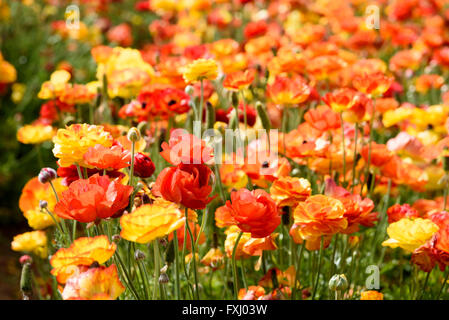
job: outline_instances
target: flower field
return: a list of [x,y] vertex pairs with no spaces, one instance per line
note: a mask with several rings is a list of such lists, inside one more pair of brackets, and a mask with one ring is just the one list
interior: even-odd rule
[[[138,1],[116,0],[34,0],[0,1],[0,208],[0,299],[57,300],[449,300],[449,102],[449,0],[158,0]],[[4,297],[3,290],[18,292]]]

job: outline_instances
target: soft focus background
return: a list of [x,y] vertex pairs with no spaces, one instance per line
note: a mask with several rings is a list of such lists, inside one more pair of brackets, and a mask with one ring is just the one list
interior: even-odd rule
[[[54,166],[55,162],[50,151],[52,143],[43,143],[41,151],[31,145],[20,144],[16,138],[17,129],[23,125],[30,123],[38,117],[40,108],[44,102],[36,97],[41,85],[59,65],[64,64],[73,71],[72,81],[80,83],[95,80],[95,64],[90,54],[92,46],[105,43],[112,44],[108,37],[108,33],[114,26],[121,25],[115,33],[125,33],[127,45],[135,47],[152,40],[147,26],[153,18],[152,13],[138,11],[135,7],[137,0],[115,1],[92,0],[86,1],[58,1],[18,0],[8,1],[0,0],[0,51],[3,59],[13,65],[17,72],[16,86],[0,87],[0,242],[0,299],[15,299],[20,298],[18,287],[20,268],[18,260],[19,254],[10,250],[9,245],[14,235],[27,231],[26,222],[18,207],[18,201],[23,187],[30,178],[38,174],[40,167],[40,156],[44,166]],[[81,23],[79,33],[66,35],[61,30],[65,24],[65,12],[68,5],[80,2]],[[130,29],[132,37],[126,34]]]

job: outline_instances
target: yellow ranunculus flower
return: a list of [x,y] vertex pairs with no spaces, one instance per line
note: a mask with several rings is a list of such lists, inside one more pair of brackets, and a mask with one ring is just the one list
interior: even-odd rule
[[120,236],[129,241],[140,243],[147,243],[157,238],[165,236],[184,225],[185,218],[178,206],[171,202],[161,199],[157,199],[154,203],[141,206],[131,214],[123,215],[120,220],[120,224],[122,229]]
[[215,80],[218,76],[218,65],[216,61],[212,59],[197,59],[185,67],[183,74],[183,77],[186,83],[193,83],[199,81],[203,79],[210,80]]
[[38,125],[26,125],[20,128],[17,133],[17,140],[24,144],[39,144],[44,142],[49,141],[54,137],[56,133],[56,129],[49,125],[36,124]]
[[15,236],[11,244],[11,247],[13,251],[33,253],[42,258],[46,258],[48,253],[47,241],[47,237],[45,231],[31,231],[33,232],[28,232]]
[[138,94],[143,85],[148,84],[154,76],[154,71],[151,65],[145,62],[138,50],[129,48],[115,47],[105,63],[98,66],[97,73],[98,80],[102,83],[104,74],[106,75],[108,83],[108,94],[112,97],[132,98]]
[[[19,207],[27,220],[30,227],[34,229],[43,229],[48,227],[54,225],[54,221],[50,215],[45,211],[41,210],[40,205],[41,200],[47,202],[47,207],[52,213],[57,201],[49,183],[40,183],[37,176],[27,182],[22,191],[19,201]],[[68,188],[61,184],[62,180],[63,179],[59,178],[52,181],[58,195]],[[55,219],[59,221],[59,217],[55,216]]]
[[2,58],[0,55],[0,83],[11,83],[16,81],[17,77],[17,72],[13,65],[6,61],[2,60]]
[[390,127],[398,123],[403,121],[408,118],[413,114],[414,109],[408,108],[400,107],[398,108],[393,110],[389,110],[384,113],[383,115],[382,122],[385,127]]
[[81,166],[88,167],[88,165],[84,163],[83,157],[89,148],[99,144],[108,147],[112,146],[113,140],[112,135],[108,132],[104,131],[104,127],[100,126],[85,124],[74,124],[64,129],[59,129],[56,135],[53,139],[54,145],[53,152],[54,156],[60,159],[59,162],[60,166],[67,167],[76,163]]
[[390,238],[382,243],[383,246],[388,246],[392,248],[400,247],[408,252],[412,252],[430,239],[434,233],[438,231],[439,227],[429,219],[416,218],[416,219],[403,218],[403,219],[393,223],[387,228],[387,232]]
[[60,96],[65,90],[69,85],[69,81],[72,75],[68,71],[64,70],[57,70],[51,74],[49,81],[45,81],[42,85],[40,90],[38,94],[38,98],[43,99],[53,99]]

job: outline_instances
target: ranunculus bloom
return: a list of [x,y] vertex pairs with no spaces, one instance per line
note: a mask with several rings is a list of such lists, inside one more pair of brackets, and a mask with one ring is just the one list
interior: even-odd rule
[[341,125],[340,115],[327,106],[319,106],[315,109],[311,109],[307,111],[304,115],[304,120],[308,123],[314,128],[322,132],[326,132],[335,129],[340,129]]
[[353,107],[357,101],[357,91],[350,89],[346,88],[342,88],[332,92],[328,92],[322,99],[332,110],[338,113],[345,111]]
[[60,166],[67,167],[73,164],[77,164],[84,167],[88,166],[84,160],[84,155],[90,147],[93,147],[99,144],[105,147],[112,147],[113,139],[110,133],[104,131],[102,126],[91,125],[87,124],[74,124],[64,129],[58,129],[56,136],[52,139],[55,145],[53,149],[54,156],[60,159],[59,162]]
[[209,202],[213,200],[214,197],[208,197],[212,191],[211,180],[214,176],[210,168],[203,164],[196,165],[194,164],[179,164],[178,166],[166,168],[160,173],[152,190],[156,196],[161,196],[167,200],[181,204],[186,207],[192,209],[204,209]]
[[120,281],[115,264],[108,267],[101,266],[97,268],[91,268],[77,275],[70,277],[67,281],[62,294],[62,298],[65,300],[116,300],[125,290],[125,288]]
[[388,208],[387,212],[388,218],[388,223],[391,224],[400,220],[403,218],[416,218],[420,216],[418,211],[410,206],[409,204],[405,204],[401,205],[400,204],[396,204]]
[[389,225],[387,232],[390,238],[382,243],[382,246],[388,246],[392,248],[400,247],[401,248],[408,252],[412,252],[431,238],[439,229],[439,227],[429,219],[416,218],[416,219],[404,218]]
[[[371,154],[370,161],[371,165],[373,165],[377,167],[381,167],[388,163],[391,159],[393,157],[393,153],[389,150],[385,144],[378,144],[374,142],[371,142]],[[369,154],[369,145],[367,145],[362,148],[361,153],[362,156],[365,161],[368,162]]]
[[48,141],[52,139],[56,133],[56,129],[50,125],[36,124],[34,125],[26,125],[20,128],[17,133],[17,140],[24,144],[39,144],[43,142]]
[[51,272],[61,284],[65,283],[70,276],[78,270],[77,266],[89,266],[95,262],[102,264],[111,258],[116,249],[116,243],[110,243],[107,236],[101,235],[102,236],[90,237],[84,237],[76,239],[68,248],[61,248],[50,258],[50,263],[53,268]]
[[122,230],[120,234],[123,239],[139,243],[147,243],[159,237],[165,236],[184,225],[185,218],[178,206],[173,203],[163,200],[158,200],[153,203],[141,206],[133,212],[121,217],[120,222]]
[[60,201],[55,205],[55,213],[59,216],[65,219],[71,219],[86,223],[119,215],[128,205],[130,196],[133,189],[131,186],[126,186],[112,180],[107,176],[100,176],[96,174],[87,179],[81,179],[74,182],[69,186],[68,190],[64,191],[61,195]]
[[150,157],[147,155],[143,153],[136,153],[134,159],[134,175],[139,177],[142,178],[148,178],[152,176],[155,170],[155,166]]
[[277,205],[281,207],[285,206],[289,206],[294,207],[300,202],[306,200],[306,198],[310,196],[312,191],[311,186],[308,180],[302,178],[286,176],[282,177],[274,181],[270,189],[270,193],[272,197],[275,201]]
[[256,238],[263,238],[271,234],[281,222],[280,216],[275,202],[266,191],[259,189],[251,191],[244,189],[239,190],[231,193],[231,201],[227,200],[226,205],[231,211],[231,215],[237,223],[237,225],[242,231],[251,233],[251,237]]
[[211,248],[201,260],[200,262],[205,265],[210,267],[214,270],[216,270],[221,267],[224,267],[224,255],[221,251],[220,248]]
[[107,170],[117,170],[125,168],[129,166],[131,160],[131,156],[128,150],[124,150],[121,146],[115,145],[109,148],[99,144],[98,144],[93,147],[90,147],[84,155],[84,160],[87,165],[94,167],[98,169]]
[[193,135],[182,129],[177,129],[172,132],[169,141],[169,143],[163,142],[161,146],[163,150],[161,155],[165,160],[174,165],[177,165],[181,163],[186,164],[199,164],[206,163],[213,158],[213,148],[207,146],[205,141]]
[[[48,227],[54,225],[54,221],[48,213],[40,208],[40,201],[47,201],[47,208],[52,212],[56,204],[56,198],[49,183],[40,183],[37,176],[29,181],[27,183],[23,189],[19,201],[19,207],[28,221],[28,224],[34,229],[43,229]],[[59,196],[66,188],[61,184],[62,180],[58,178],[52,181],[54,187]]]
[[254,79],[255,75],[255,70],[251,69],[244,71],[238,71],[228,74],[223,82],[223,87],[229,90],[238,91],[246,88],[251,84]]
[[300,227],[299,233],[304,240],[310,237],[319,237],[325,235],[331,235],[342,231],[347,228],[348,222],[344,215],[344,207],[341,201],[331,197],[323,195],[314,195],[299,203],[293,213],[294,217],[294,224]]
[[369,291],[365,291],[361,292],[361,295],[360,300],[383,300],[383,294],[377,291],[371,290]]
[[273,84],[267,86],[267,92],[269,96],[275,104],[284,105],[284,106],[293,105],[299,104],[305,102],[308,98],[310,94],[310,88],[307,84],[303,78],[298,76],[291,79],[286,77],[276,76],[275,80]]
[[218,75],[218,65],[216,61],[212,59],[197,59],[185,67],[183,73],[183,77],[186,83],[191,83],[196,82],[202,80],[215,80]]
[[373,97],[381,97],[390,87],[393,82],[394,78],[386,76],[381,72],[377,72],[375,73],[366,73],[355,76],[353,80],[353,86],[359,91],[363,93],[371,95]]
[[11,244],[11,249],[14,251],[24,252],[29,253],[33,253],[42,258],[46,258],[48,253],[47,242],[47,237],[45,231],[33,231],[20,234],[15,236]]
[[[241,230],[236,226],[232,226],[226,230],[225,233],[227,236],[224,245],[225,251],[228,258],[231,258],[238,236]],[[247,258],[251,256],[247,252],[243,251],[243,246],[244,248],[245,243],[251,239],[251,234],[248,232],[244,232],[241,237],[237,246],[235,250],[235,259],[238,260],[242,258]]]

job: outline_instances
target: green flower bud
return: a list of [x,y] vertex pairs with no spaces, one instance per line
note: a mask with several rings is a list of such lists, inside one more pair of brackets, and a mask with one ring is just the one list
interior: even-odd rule
[[329,289],[335,291],[343,291],[347,289],[348,287],[348,282],[346,276],[343,274],[336,274],[330,279],[329,284]]

